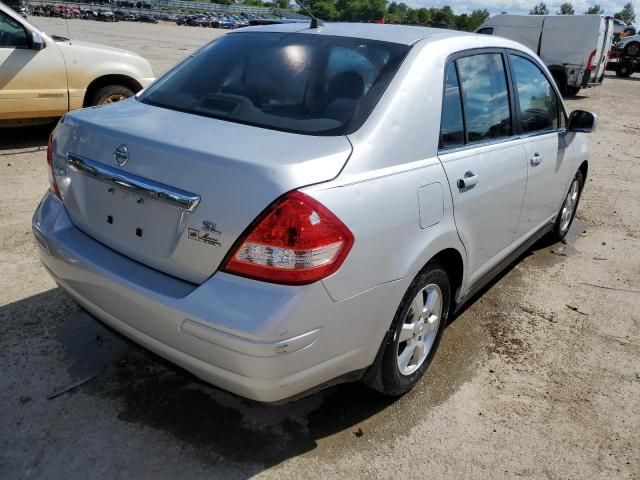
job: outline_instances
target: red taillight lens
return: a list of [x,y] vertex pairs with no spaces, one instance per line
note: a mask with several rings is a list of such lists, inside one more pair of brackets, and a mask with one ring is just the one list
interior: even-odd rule
[[296,191],[285,195],[265,211],[256,223],[238,243],[222,270],[230,273],[275,283],[292,284],[306,284],[315,282],[334,273],[342,264],[353,244],[353,235],[339,219],[325,207],[311,197]]
[[61,199],[61,197],[55,178],[54,174],[53,157],[52,146],[53,132],[49,138],[48,142],[47,151],[47,155],[48,173],[50,186],[49,187],[51,192],[56,196]]
[[596,50],[593,50],[590,55],[587,68],[588,70],[592,70],[593,69],[595,65],[594,64],[596,54]]

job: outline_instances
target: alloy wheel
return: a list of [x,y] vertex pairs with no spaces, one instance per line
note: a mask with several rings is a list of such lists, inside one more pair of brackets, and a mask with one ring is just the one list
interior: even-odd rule
[[419,369],[429,354],[437,336],[442,315],[443,307],[443,297],[441,289],[436,284],[429,284],[419,291],[409,308],[398,336],[397,347],[397,364],[399,372],[403,375],[407,376],[412,374]]
[[580,190],[580,182],[578,179],[574,179],[564,202],[561,210],[560,231],[564,233],[567,231],[571,223],[578,201]]

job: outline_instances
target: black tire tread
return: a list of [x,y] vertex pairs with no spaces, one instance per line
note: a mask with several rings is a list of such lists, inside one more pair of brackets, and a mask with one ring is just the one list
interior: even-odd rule
[[[397,310],[390,327],[386,334],[375,362],[362,380],[371,388],[389,396],[400,396],[410,390],[420,379],[427,369],[436,351],[443,332],[447,324],[451,303],[450,299],[451,289],[447,272],[438,262],[431,260],[410,284]],[[404,321],[406,312],[418,291],[431,281],[434,276],[444,282],[443,297],[443,311],[439,331],[428,357],[420,368],[412,375],[406,378],[407,380],[399,384],[392,372],[397,368],[395,355],[395,342],[394,335],[400,321]]]
[[109,96],[114,95],[121,94],[127,97],[134,95],[134,92],[126,86],[117,84],[112,84],[99,88],[92,97],[89,105],[92,106],[100,105],[103,99]]

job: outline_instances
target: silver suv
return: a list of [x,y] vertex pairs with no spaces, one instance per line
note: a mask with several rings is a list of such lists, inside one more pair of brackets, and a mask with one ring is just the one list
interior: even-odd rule
[[96,317],[149,349],[222,388],[259,401],[281,401],[341,381],[361,379],[386,394],[399,395],[409,390],[427,370],[449,319],[493,275],[545,233],[563,239],[571,224],[587,174],[587,144],[584,133],[594,129],[596,117],[580,110],[568,116],[548,71],[533,53],[517,43],[502,38],[415,27],[363,24],[330,24],[318,29],[285,24],[237,30],[206,45],[136,97],[113,105],[68,113],[53,132],[49,148],[50,188],[34,215],[33,228],[45,267],[59,285]]

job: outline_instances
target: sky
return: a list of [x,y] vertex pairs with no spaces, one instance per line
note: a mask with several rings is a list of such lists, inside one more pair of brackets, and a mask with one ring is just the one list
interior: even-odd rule
[[[457,14],[466,12],[468,13],[475,9],[482,9],[486,8],[492,14],[498,14],[504,11],[513,14],[528,14],[533,5],[537,4],[541,0],[464,0],[460,2],[453,0],[404,0],[408,5],[415,8],[422,7],[441,7],[448,4]],[[628,0],[596,0],[592,1],[576,0],[571,2],[573,5],[576,13],[584,13],[588,7],[594,4],[598,4],[604,9],[605,13],[611,15],[620,10]],[[550,13],[556,13],[562,1],[545,1]],[[631,0],[637,15],[640,17],[640,0]]]

